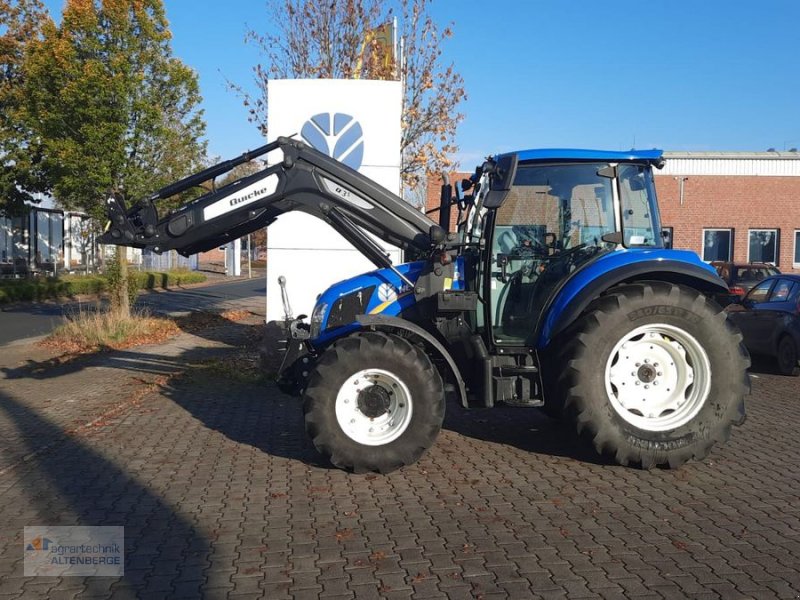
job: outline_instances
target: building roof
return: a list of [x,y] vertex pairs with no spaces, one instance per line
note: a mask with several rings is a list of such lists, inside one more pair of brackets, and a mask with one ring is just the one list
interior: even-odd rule
[[769,176],[796,177],[800,176],[800,152],[778,151],[761,152],[683,151],[668,151],[663,153],[666,163],[663,169],[656,174],[661,175],[688,176],[710,175],[717,176]]
[[800,152],[796,151],[768,151],[762,152],[740,151],[664,151],[664,159],[695,159],[699,160],[704,159],[733,160],[800,160]]

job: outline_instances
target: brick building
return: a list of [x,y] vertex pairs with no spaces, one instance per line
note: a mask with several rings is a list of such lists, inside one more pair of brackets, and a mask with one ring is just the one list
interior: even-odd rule
[[[800,152],[665,152],[666,166],[655,174],[662,224],[671,234],[674,248],[692,249],[705,260],[765,261],[775,264],[783,272],[800,273]],[[440,181],[430,181],[428,188],[428,209],[438,206]],[[450,176],[454,182],[469,175],[462,173]]]
[[663,226],[672,228],[674,247],[693,249],[705,260],[765,261],[775,264],[781,271],[800,273],[800,152],[735,153],[731,152],[665,152],[666,166],[655,175]]

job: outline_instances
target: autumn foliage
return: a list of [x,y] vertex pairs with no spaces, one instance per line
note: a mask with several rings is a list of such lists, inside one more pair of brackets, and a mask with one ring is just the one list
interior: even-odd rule
[[[402,177],[405,188],[417,188],[423,178],[453,168],[453,155],[457,150],[455,135],[457,127],[464,117],[457,109],[466,96],[462,78],[452,65],[443,64],[441,44],[452,35],[451,25],[441,29],[428,12],[431,0],[398,0],[391,2],[376,0],[268,0],[269,29],[263,34],[250,29],[246,39],[261,49],[264,62],[253,67],[257,93],[249,94],[240,86],[233,85],[243,96],[251,118],[266,136],[267,129],[267,91],[269,80],[279,78],[400,79],[404,85],[402,120]],[[397,16],[402,49],[402,61],[397,48],[391,48],[391,23]]]

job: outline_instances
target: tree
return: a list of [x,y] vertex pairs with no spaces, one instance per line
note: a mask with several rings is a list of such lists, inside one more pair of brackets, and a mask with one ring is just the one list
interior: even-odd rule
[[[454,140],[457,126],[464,119],[457,107],[466,97],[462,78],[452,65],[442,65],[441,42],[453,34],[450,25],[441,31],[427,12],[432,0],[396,0],[392,3],[375,0],[269,0],[268,5],[272,26],[269,32],[261,34],[249,29],[246,39],[258,46],[266,62],[253,67],[257,89],[257,94],[250,94],[240,86],[231,86],[243,96],[252,120],[266,137],[267,130],[267,86],[271,78],[342,78],[401,79],[404,83],[401,150],[402,154],[401,180],[406,188],[418,187],[423,177],[454,168],[452,156],[457,150]],[[397,12],[400,22],[400,36],[403,40],[404,58],[398,68],[389,55],[392,51],[391,44],[381,43],[387,36],[387,27]]]
[[0,213],[18,214],[26,203],[35,201],[33,193],[40,190],[42,185],[38,178],[38,167],[41,156],[30,130],[19,116],[24,98],[24,55],[29,42],[39,38],[42,26],[46,19],[46,12],[40,0],[0,0]]
[[[43,29],[42,39],[33,42],[25,62],[25,119],[40,141],[42,152],[42,171],[48,186],[59,203],[68,208],[82,210],[99,220],[105,220],[105,201],[111,193],[121,194],[129,203],[187,174],[201,164],[205,153],[204,131],[197,75],[172,55],[168,25],[161,0],[67,0],[60,27],[48,20]],[[122,286],[114,301],[123,312],[128,311],[124,254],[119,253]]]

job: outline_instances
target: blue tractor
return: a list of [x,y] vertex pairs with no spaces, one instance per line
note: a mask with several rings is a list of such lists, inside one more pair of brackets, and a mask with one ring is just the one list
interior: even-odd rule
[[[376,270],[336,284],[321,293],[308,323],[304,316],[286,324],[289,337],[280,376],[281,389],[302,394],[307,432],[318,450],[339,467],[357,471],[387,472],[415,462],[435,441],[443,422],[447,394],[467,407],[491,407],[499,403],[520,407],[540,407],[554,418],[571,420],[580,435],[622,465],[675,467],[706,455],[714,444],[728,440],[732,426],[744,422],[749,360],[740,335],[711,297],[727,289],[714,270],[691,252],[664,248],[652,171],[664,165],[660,151],[531,150],[504,154],[486,160],[470,178],[455,186],[443,185],[438,224],[368,178],[297,140],[283,138],[175,183],[128,207],[122,197],[108,198],[109,226],[101,242],[189,254],[209,249],[270,224],[283,213],[298,209],[325,220],[375,264]],[[273,165],[204,195],[161,217],[154,203],[221,175],[242,163],[273,152]],[[368,232],[403,249],[409,262],[395,266]]]

